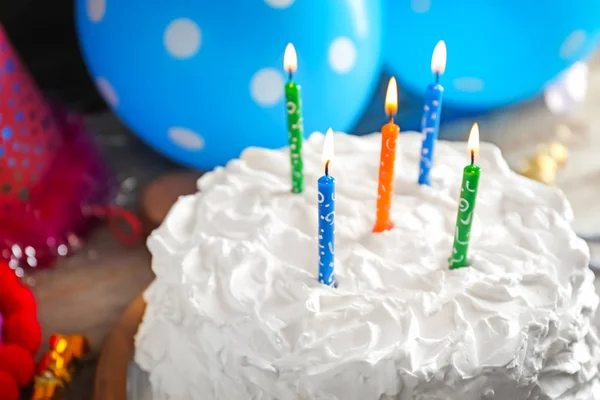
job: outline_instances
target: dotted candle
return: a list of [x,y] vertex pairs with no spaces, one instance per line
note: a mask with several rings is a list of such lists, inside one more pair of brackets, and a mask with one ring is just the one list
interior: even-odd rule
[[444,73],[446,62],[446,47],[444,41],[439,41],[435,48],[432,57],[431,68],[436,77],[436,82],[428,86],[425,95],[425,102],[421,128],[423,134],[423,138],[419,168],[418,184],[430,185],[431,181],[430,175],[434,160],[435,145],[437,141],[440,123],[442,108],[443,88],[438,81],[440,75]]
[[478,149],[479,135],[478,125],[474,123],[469,139],[469,149],[471,156],[471,164],[464,167],[457,217],[452,254],[449,260],[449,268],[453,269],[468,266],[468,252],[470,240],[470,235],[474,214],[478,188],[480,175],[480,168],[475,165],[475,153]]
[[291,42],[286,49],[284,57],[284,68],[289,72],[289,80],[285,86],[286,108],[288,127],[288,135],[290,152],[292,193],[302,193],[304,184],[303,164],[302,153],[303,131],[303,122],[301,108],[301,87],[292,81],[292,76],[297,67],[297,58],[295,50]]
[[429,85],[425,97],[424,112],[422,122],[422,128],[423,138],[420,161],[418,184],[430,185],[431,181],[430,175],[433,164],[435,148],[438,136],[440,121],[442,106],[443,87],[439,84]]
[[335,251],[335,178],[329,175],[329,164],[331,160],[333,151],[333,134],[330,129],[326,135],[324,148],[325,174],[318,179],[318,235],[319,257],[319,282],[329,286],[335,286],[335,273],[334,269]]
[[390,122],[386,124],[382,127],[382,136],[379,171],[378,182],[378,192],[376,206],[376,219],[373,230],[376,233],[385,231],[394,227],[390,217],[394,186],[394,172],[396,152],[396,144],[400,129],[398,125],[394,124],[393,117],[397,111],[397,87],[395,78],[392,77],[389,82],[386,97],[386,101],[385,105],[386,113],[390,118]]

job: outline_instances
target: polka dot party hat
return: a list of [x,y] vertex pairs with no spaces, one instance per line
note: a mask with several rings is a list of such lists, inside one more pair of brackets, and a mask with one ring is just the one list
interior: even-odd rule
[[0,24],[0,260],[6,261],[19,277],[25,273],[25,268],[39,268],[53,265],[58,256],[68,255],[77,247],[81,239],[101,220],[108,221],[123,219],[131,222],[134,236],[123,236],[122,241],[136,239],[137,230],[133,218],[122,210],[111,206],[116,194],[114,178],[100,155],[97,147],[87,132],[83,119],[54,103],[47,103],[10,44],[5,32]]
[[0,215],[11,212],[11,205],[28,200],[31,190],[45,175],[55,155],[56,149],[62,145],[62,137],[49,107],[11,45],[5,32],[0,25]]

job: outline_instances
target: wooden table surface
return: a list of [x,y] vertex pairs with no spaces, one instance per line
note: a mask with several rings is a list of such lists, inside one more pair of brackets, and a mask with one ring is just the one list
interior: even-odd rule
[[[98,354],[107,335],[126,307],[148,284],[153,276],[149,266],[150,257],[143,243],[132,249],[122,248],[107,231],[101,229],[90,238],[87,245],[75,256],[60,261],[58,266],[50,271],[39,272],[32,277],[35,282],[34,288],[39,304],[40,319],[45,337],[54,332],[83,334],[90,338],[94,355]],[[576,134],[570,148],[570,160],[564,170],[559,174],[558,183],[573,204],[576,218],[574,225],[577,231],[588,232],[600,229],[600,170],[600,57],[591,60],[588,97],[585,104],[573,116],[556,118],[546,109],[541,100],[499,111],[479,119],[483,140],[495,142],[502,148],[508,161],[515,165],[527,154],[534,153],[536,144],[554,138],[557,124],[565,122],[575,127]],[[121,173],[122,180],[134,179],[126,176],[128,167],[119,165],[122,159],[132,156],[121,142],[135,140],[113,116],[106,114],[92,117],[91,124],[108,133],[103,140],[114,142],[121,151],[114,151],[114,164]],[[67,399],[91,399],[95,366],[91,361],[80,372]],[[173,168],[171,163],[142,160],[153,168],[143,168],[144,176],[135,176],[136,189],[124,203],[134,204],[137,190],[161,172]],[[465,139],[473,120],[464,120],[443,127],[442,136]],[[142,151],[147,159],[155,160],[156,156],[149,150],[136,151],[135,158]],[[600,249],[594,248],[593,252],[600,256]]]

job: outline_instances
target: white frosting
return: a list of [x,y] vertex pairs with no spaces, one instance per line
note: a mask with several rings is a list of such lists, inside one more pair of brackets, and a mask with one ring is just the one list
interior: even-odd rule
[[571,210],[562,193],[512,173],[496,147],[483,142],[479,159],[481,178],[471,238],[470,267],[450,271],[446,264],[451,251],[463,167],[469,162],[465,143],[438,142],[432,187],[417,185],[421,136],[407,132],[399,136],[392,215],[394,230],[373,235],[380,143],[380,134],[363,137],[335,134],[335,158],[329,171],[336,177],[336,289],[317,283],[317,178],[323,174],[321,134],[314,134],[304,143],[305,193],[290,194],[289,151],[249,148],[236,160],[199,179],[199,194],[181,197],[148,242],[157,278],[145,295],[148,307],[136,341],[136,362],[149,373],[156,399],[367,400],[390,399],[591,399],[580,393],[593,393],[600,357],[600,345],[589,324],[598,304],[588,263],[589,249],[570,229]]

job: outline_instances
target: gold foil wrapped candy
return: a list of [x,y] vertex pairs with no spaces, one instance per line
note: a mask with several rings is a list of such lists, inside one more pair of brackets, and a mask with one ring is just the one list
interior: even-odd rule
[[49,339],[50,345],[50,351],[44,355],[38,366],[37,372],[34,381],[32,400],[59,400],[64,387],[71,382],[75,367],[76,361],[85,356],[89,351],[89,343],[83,336],[75,335],[71,336],[53,335]]
[[39,375],[34,378],[34,386],[32,395],[31,400],[60,400],[62,391],[64,387],[64,383],[58,379],[50,376]]
[[536,154],[525,161],[519,171],[520,174],[548,185],[552,185],[555,183],[558,170],[566,165],[568,158],[568,151],[565,146],[558,142],[554,142],[547,144],[543,144],[538,146]]

